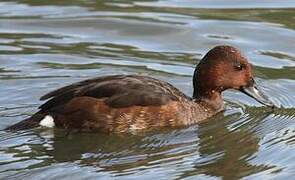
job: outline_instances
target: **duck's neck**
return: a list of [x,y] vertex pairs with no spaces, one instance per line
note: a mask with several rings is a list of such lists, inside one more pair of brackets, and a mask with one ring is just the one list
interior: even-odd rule
[[198,88],[195,88],[194,90],[193,97],[194,101],[200,104],[206,108],[208,108],[215,112],[219,112],[219,111],[223,110],[223,101],[222,97],[221,92],[214,90],[202,90]]

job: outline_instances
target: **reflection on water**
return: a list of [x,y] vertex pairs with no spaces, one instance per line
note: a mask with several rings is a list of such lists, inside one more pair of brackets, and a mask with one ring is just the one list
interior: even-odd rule
[[[33,177],[39,178],[49,176],[51,176],[53,169],[73,169],[77,174],[77,179],[84,177],[93,176],[93,172],[99,176],[113,177],[114,176],[126,176],[145,177],[156,176],[169,178],[176,177],[181,178],[194,176],[219,177],[226,179],[234,179],[243,177],[258,173],[270,171],[274,173],[280,169],[282,170],[282,165],[263,163],[264,162],[272,161],[273,156],[265,156],[260,162],[252,161],[262,153],[260,149],[262,144],[275,146],[276,149],[281,148],[277,141],[283,137],[279,137],[265,140],[261,137],[263,137],[272,132],[288,129],[291,122],[292,116],[289,111],[285,112],[280,112],[284,118],[274,118],[274,121],[282,121],[279,126],[271,126],[272,130],[263,128],[266,126],[266,119],[277,116],[276,112],[269,111],[264,108],[250,108],[245,109],[246,113],[229,109],[226,115],[219,115],[209,121],[191,127],[174,130],[166,130],[154,132],[146,134],[123,136],[100,134],[87,134],[69,133],[56,129],[54,131],[50,130],[38,129],[32,132],[26,132],[15,134],[2,133],[1,153],[5,155],[2,165],[2,169],[9,169],[11,165],[17,162],[26,162],[25,165],[19,164],[18,168],[25,170],[15,174],[10,174],[5,170],[1,173],[8,174],[10,178],[21,177],[29,179]],[[66,176],[70,172],[58,170],[58,174],[55,174],[52,178],[60,178]],[[282,141],[289,142],[295,139],[289,136]],[[288,158],[295,158],[291,153]],[[294,164],[288,164],[293,168]],[[73,166],[82,167],[77,169]],[[85,171],[85,167],[90,170]],[[295,150],[289,149],[291,152]]]
[[236,91],[231,91],[224,93],[227,109],[210,120],[194,126],[175,129],[165,129],[147,133],[132,135],[83,134],[56,130],[37,129],[19,132],[0,132],[0,179],[98,179],[116,178],[121,179],[157,178],[164,179],[235,179],[239,178],[252,179],[289,179],[294,176],[295,168],[295,141],[294,78],[295,62],[294,1],[279,2],[271,0],[267,2],[253,0],[249,1],[205,1],[201,0],[169,1],[56,1],[13,0],[15,1],[0,1],[0,129],[17,122],[35,112],[40,103],[37,99],[45,93],[58,87],[90,77],[113,74],[139,74],[151,76],[170,82],[188,95],[192,94],[191,77],[195,66],[209,48],[218,44],[229,44],[240,48],[254,65],[254,70],[258,82],[279,108],[272,111]]

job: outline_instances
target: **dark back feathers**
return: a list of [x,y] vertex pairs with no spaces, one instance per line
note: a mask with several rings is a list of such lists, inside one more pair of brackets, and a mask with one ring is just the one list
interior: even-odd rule
[[109,106],[114,108],[127,107],[134,105],[142,106],[157,105],[162,105],[170,101],[177,101],[183,98],[189,98],[177,89],[168,83],[152,78],[143,76],[131,75],[115,75],[113,76],[106,76],[90,79],[72,84],[61,88],[51,92],[41,97],[40,100],[44,100],[49,99],[48,101],[39,107],[42,110],[49,110],[64,104],[76,97],[86,96],[101,99],[99,98],[104,98],[104,102]]

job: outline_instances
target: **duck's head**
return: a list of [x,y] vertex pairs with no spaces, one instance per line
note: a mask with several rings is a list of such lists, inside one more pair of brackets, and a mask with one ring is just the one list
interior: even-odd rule
[[239,50],[233,47],[229,46],[216,46],[207,53],[200,62],[197,66],[194,75],[193,84],[194,82],[194,98],[209,98],[215,94],[221,94],[222,91],[229,89],[235,89],[240,91],[253,98],[259,102],[267,106],[274,106],[272,102],[260,91],[255,82],[253,78],[252,69],[247,59],[243,56]]

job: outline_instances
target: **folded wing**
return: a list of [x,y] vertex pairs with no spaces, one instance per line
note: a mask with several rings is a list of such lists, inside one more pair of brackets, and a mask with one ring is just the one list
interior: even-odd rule
[[80,97],[85,96],[103,99],[106,104],[111,107],[118,108],[127,107],[135,105],[142,106],[158,105],[162,105],[170,101],[178,101],[182,98],[188,98],[184,94],[174,87],[168,83],[152,78],[143,76],[129,75],[117,75],[113,76],[105,76],[87,80],[72,84],[56,90],[49,93],[43,96],[40,100],[50,99],[38,108],[42,110],[49,110],[64,104],[76,97]]

